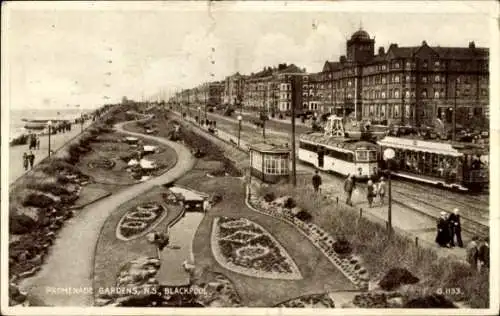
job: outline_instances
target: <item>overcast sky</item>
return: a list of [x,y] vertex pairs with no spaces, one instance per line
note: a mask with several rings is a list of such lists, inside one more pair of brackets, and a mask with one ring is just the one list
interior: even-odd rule
[[[5,7],[8,19],[2,19],[2,71],[6,71],[3,63],[9,63],[8,72],[3,74],[7,80],[10,108],[64,107],[68,104],[79,104],[83,107],[95,107],[103,104],[105,95],[115,101],[124,96],[137,99],[162,91],[167,95],[176,89],[190,87],[211,79],[219,80],[237,71],[247,74],[281,62],[294,63],[310,72],[320,71],[326,60],[337,60],[345,51],[345,39],[362,26],[376,41],[376,47],[397,43],[401,46],[417,46],[425,39],[429,45],[454,46],[467,46],[470,41],[475,41],[476,46],[489,47],[491,12],[485,0],[475,5],[446,2],[440,5],[420,5],[412,0],[405,7],[397,6],[395,1],[390,2],[390,7],[371,1],[352,7],[342,7],[332,4],[328,7],[312,7],[312,3],[290,3],[285,6],[275,3],[264,8],[253,5],[216,2],[210,6],[205,1],[188,7],[188,3],[165,4],[158,2],[146,5],[129,2],[113,5],[96,3],[92,6],[77,4],[47,3],[29,8],[25,4],[13,3]],[[412,13],[386,13],[389,8]],[[423,8],[432,13],[414,13]],[[372,9],[380,12],[364,12]],[[443,11],[455,11],[444,15]]]

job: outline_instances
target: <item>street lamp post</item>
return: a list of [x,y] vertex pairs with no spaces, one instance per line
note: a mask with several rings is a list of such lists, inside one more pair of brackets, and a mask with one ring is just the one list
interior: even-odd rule
[[240,147],[240,139],[242,124],[242,117],[241,115],[237,115],[239,116],[237,117],[239,126],[238,133],[238,147]]
[[388,197],[389,201],[388,202],[388,225],[389,233],[393,232],[392,231],[392,197],[391,176],[391,163],[395,156],[395,151],[391,148],[386,148],[383,153],[383,157],[386,162],[387,166],[388,176]]
[[48,155],[50,158],[51,152],[51,135],[52,121],[49,120],[47,123],[48,127]]

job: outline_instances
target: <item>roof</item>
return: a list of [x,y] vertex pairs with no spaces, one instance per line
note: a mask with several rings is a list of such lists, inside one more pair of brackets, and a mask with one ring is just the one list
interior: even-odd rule
[[292,151],[289,147],[279,146],[273,144],[265,143],[255,143],[257,144],[252,144],[248,146],[250,150],[259,151],[259,152],[278,153],[288,153]]
[[323,68],[323,71],[332,71],[339,70],[341,68],[341,64],[340,62],[336,62],[326,61]]
[[361,29],[360,29],[354,33],[351,37],[351,40],[370,40],[370,38],[369,34],[365,31]]
[[[465,60],[476,58],[487,58],[489,55],[489,50],[486,48],[453,47],[446,47],[434,46],[436,47],[427,46],[431,49],[442,59],[467,59]],[[410,58],[414,57],[418,50],[427,45],[408,47],[400,47],[395,44],[391,44],[387,52],[384,56],[390,51],[395,56],[399,58]],[[375,56],[378,57],[379,55]]]
[[302,141],[311,142],[333,148],[338,149],[341,151],[347,151],[352,152],[359,148],[365,147],[367,149],[371,149],[375,150],[378,149],[377,144],[371,143],[369,142],[346,138],[326,136],[320,133],[310,133],[301,135],[299,139]]
[[379,145],[387,147],[403,149],[414,151],[417,151],[433,153],[452,156],[457,157],[462,155],[459,151],[454,148],[451,143],[447,143],[428,141],[421,140],[387,136],[383,139],[377,142]]

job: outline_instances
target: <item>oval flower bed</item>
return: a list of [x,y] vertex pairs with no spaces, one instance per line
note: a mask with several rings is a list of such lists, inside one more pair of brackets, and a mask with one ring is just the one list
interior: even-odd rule
[[114,167],[115,163],[115,162],[109,159],[105,158],[101,158],[89,162],[87,166],[91,169],[111,169]]
[[150,231],[159,221],[167,215],[167,210],[161,205],[157,203],[147,203],[131,209],[125,213],[117,225],[116,234],[117,238],[124,240],[129,240],[134,239],[143,235]]
[[259,225],[247,219],[234,219],[223,217],[215,217],[213,224],[211,242],[213,254],[218,263],[227,269],[237,273],[255,277],[274,279],[295,280],[302,279],[302,276],[294,261],[285,250],[272,235]]

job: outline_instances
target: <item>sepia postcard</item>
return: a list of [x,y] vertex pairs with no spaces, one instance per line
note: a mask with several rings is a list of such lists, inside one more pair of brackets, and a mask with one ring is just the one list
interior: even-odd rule
[[2,3],[1,103],[1,314],[11,315],[497,315],[499,310],[499,164],[500,133],[499,62],[499,2],[485,1],[10,1]]

